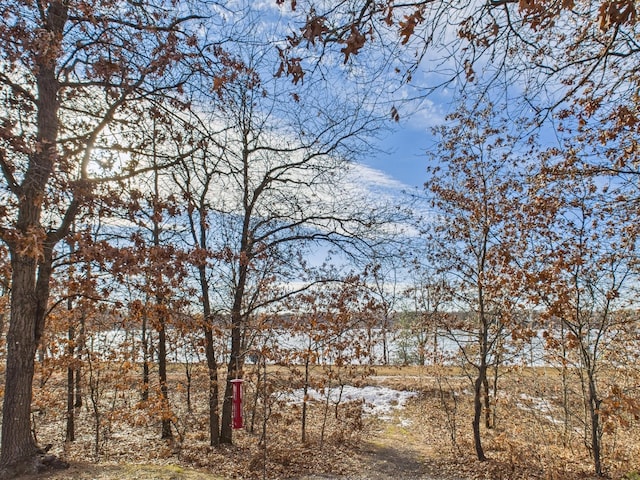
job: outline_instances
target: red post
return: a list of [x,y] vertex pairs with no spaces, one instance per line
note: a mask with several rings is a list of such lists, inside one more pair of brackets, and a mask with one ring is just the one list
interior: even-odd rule
[[242,387],[243,379],[235,379],[231,380],[233,392],[232,413],[232,425],[233,429],[243,429],[242,404]]

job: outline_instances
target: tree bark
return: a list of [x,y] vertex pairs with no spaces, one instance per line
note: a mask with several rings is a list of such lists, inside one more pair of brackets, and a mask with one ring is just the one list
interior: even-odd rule
[[474,384],[474,415],[472,423],[475,450],[478,460],[485,461],[486,459],[482,445],[480,428],[482,409],[482,390],[484,379],[486,376],[486,367],[481,366]]
[[[67,353],[69,364],[67,368],[67,409],[66,433],[65,442],[73,442],[75,439],[75,408],[74,404],[75,382],[75,369],[73,364],[74,354],[75,328],[70,324],[68,331],[68,336],[69,344]],[[71,311],[71,300],[69,300],[69,311]]]
[[[160,388],[163,411],[162,416],[161,439],[172,439],[173,437],[171,426],[170,409],[168,395],[167,372],[166,336],[166,331],[165,329],[166,321],[163,317],[159,323],[158,363]],[[161,317],[165,313],[160,313]]]
[[483,398],[484,402],[485,424],[485,429],[492,429],[491,416],[491,399],[488,378],[485,374],[485,378],[483,380]]
[[232,411],[233,389],[231,380],[241,378],[244,359],[242,352],[242,329],[244,321],[242,310],[249,263],[252,249],[249,232],[249,214],[244,221],[240,252],[240,258],[238,264],[238,279],[234,293],[234,301],[231,312],[231,346],[222,412],[220,443],[232,444]]
[[35,259],[14,254],[12,261],[13,268],[10,321],[7,337],[7,352],[5,390],[3,409],[2,436],[2,451],[0,457],[0,464],[3,468],[12,466],[36,455],[38,450],[30,429],[30,415],[36,346],[35,336],[37,307],[31,299],[35,297]]
[[213,340],[213,333],[209,318],[205,317],[205,350],[208,370],[209,390],[209,419],[210,441],[210,446],[218,446],[220,442],[219,400],[218,374],[217,371],[218,367],[215,355]]
[[147,324],[148,324],[147,316],[146,312],[143,312],[141,331],[142,352],[143,356],[142,363],[142,385],[141,400],[144,402],[148,401],[149,397],[149,382],[150,370],[149,365],[150,361],[149,354],[149,341],[147,332],[148,330]]
[[85,350],[86,345],[85,332],[85,311],[83,306],[80,311],[80,317],[78,341],[76,350],[77,352],[77,365],[75,371],[75,402],[74,404],[75,408],[79,408],[83,406],[81,373],[82,365],[82,355]]
[[305,365],[303,391],[302,411],[301,432],[301,442],[303,445],[306,444],[307,439],[306,435],[307,415],[307,398],[310,380],[310,358],[311,354],[309,345],[305,358]]
[[598,396],[597,387],[595,381],[595,373],[590,369],[587,370],[588,380],[588,388],[589,406],[591,426],[591,447],[595,473],[599,476],[603,475],[601,456],[601,438],[602,436],[600,422],[600,413],[599,415],[601,401]]
[[231,336],[231,351],[227,371],[227,377],[222,412],[222,419],[220,437],[220,443],[227,444],[232,444],[232,407],[233,393],[231,380],[240,378],[243,364],[243,359],[241,353],[241,321],[238,314],[233,321]]

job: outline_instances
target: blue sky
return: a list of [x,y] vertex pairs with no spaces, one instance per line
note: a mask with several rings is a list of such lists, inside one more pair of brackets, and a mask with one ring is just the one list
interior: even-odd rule
[[389,119],[389,130],[381,133],[376,146],[380,151],[362,159],[362,164],[379,171],[396,181],[401,183],[404,189],[417,189],[422,190],[427,177],[426,170],[428,159],[426,152],[433,147],[436,140],[431,133],[431,128],[443,123],[452,103],[451,92],[446,90],[432,94],[431,97],[413,101],[407,101],[399,107],[401,119],[397,124]]
[[362,163],[385,174],[408,187],[422,188],[426,179],[426,167],[427,157],[424,152],[428,149],[429,137],[426,128],[421,128],[408,122],[403,122],[406,124],[398,126],[394,131],[384,135],[380,142],[380,148],[385,150],[364,159]]

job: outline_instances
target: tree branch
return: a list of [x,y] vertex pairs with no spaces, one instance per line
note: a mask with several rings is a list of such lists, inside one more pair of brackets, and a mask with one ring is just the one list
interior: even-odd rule
[[11,166],[6,159],[4,150],[0,150],[0,167],[9,187],[10,191],[20,198],[22,191],[13,174]]

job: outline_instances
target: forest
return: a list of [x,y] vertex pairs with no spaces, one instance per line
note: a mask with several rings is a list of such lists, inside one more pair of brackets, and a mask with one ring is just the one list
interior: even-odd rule
[[[89,477],[113,464],[148,464],[200,469],[213,477],[190,477],[178,472],[150,473],[148,478],[343,478],[395,478],[371,437],[406,444],[412,460],[393,450],[400,475],[441,480],[460,478],[640,478],[640,347],[638,230],[640,96],[638,3],[633,0],[326,1],[322,0],[5,0],[0,17],[0,389],[2,404],[0,479],[32,475],[59,479],[82,463]],[[423,189],[392,189],[365,161],[383,150],[386,136],[428,117],[421,157]],[[367,409],[371,400],[346,395],[368,387],[403,398],[385,419]]]

